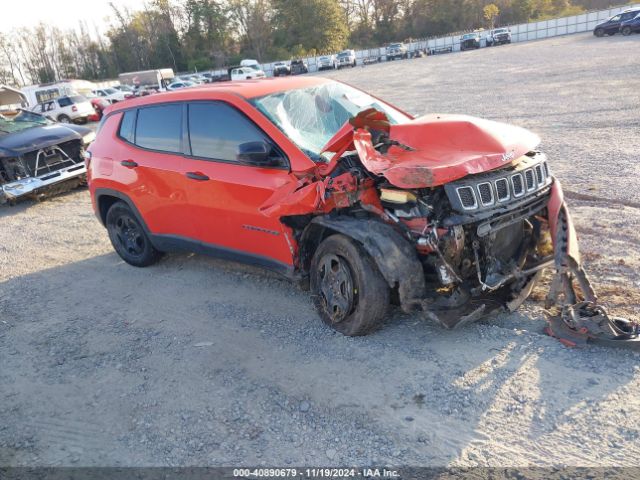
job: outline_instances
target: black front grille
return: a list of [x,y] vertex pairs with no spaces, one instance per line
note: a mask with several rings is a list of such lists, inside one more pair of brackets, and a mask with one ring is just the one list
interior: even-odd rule
[[445,190],[454,210],[467,213],[471,210],[486,210],[501,207],[507,207],[510,202],[518,203],[522,200],[549,186],[552,181],[551,177],[545,174],[546,161],[544,155],[537,153],[521,157],[517,165],[509,165],[499,169],[472,175],[446,185]]
[[525,171],[526,186],[527,190],[533,190],[535,187],[534,174],[532,169],[529,169]]
[[480,197],[480,199],[483,205],[489,205],[493,203],[493,193],[491,187],[489,183],[483,183],[478,185],[478,190]]
[[504,178],[500,178],[495,183],[497,194],[498,201],[502,201],[506,200],[510,198],[509,192],[508,181]]
[[514,193],[514,196],[520,196],[524,193],[523,180],[521,174],[517,174],[512,177],[512,181]]
[[472,187],[463,187],[458,190],[458,194],[461,201],[463,207],[468,208],[472,208],[476,206],[476,201],[474,193]]

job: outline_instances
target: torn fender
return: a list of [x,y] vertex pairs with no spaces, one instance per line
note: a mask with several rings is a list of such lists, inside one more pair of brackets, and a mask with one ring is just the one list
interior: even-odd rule
[[279,217],[293,215],[299,215],[322,211],[324,205],[325,189],[325,184],[321,181],[314,181],[309,177],[291,181],[286,183],[274,191],[272,195],[259,209],[262,214],[268,217]]
[[358,219],[346,216],[337,216],[333,218],[326,216],[319,216],[314,218],[306,228],[300,243],[304,245],[307,237],[316,233],[316,226],[324,227],[343,234],[359,242],[376,263],[381,273],[391,288],[397,287],[402,310],[408,313],[420,306],[426,294],[426,286],[421,264],[418,258],[416,249],[391,226],[379,221],[368,219]]
[[346,208],[360,201],[364,207],[384,216],[373,182],[369,179],[358,181],[349,171],[334,177],[326,177],[321,180],[314,180],[313,178],[293,179],[274,191],[272,195],[259,209],[264,216],[271,217],[277,217],[318,213],[327,213],[336,208]]

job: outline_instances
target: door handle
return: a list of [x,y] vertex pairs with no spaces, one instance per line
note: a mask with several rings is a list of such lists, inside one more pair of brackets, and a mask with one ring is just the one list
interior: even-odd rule
[[209,180],[208,176],[199,172],[187,172],[186,175],[189,179],[200,181],[204,181]]
[[134,168],[138,166],[137,162],[136,162],[132,160],[124,160],[120,162],[122,166],[128,167],[130,168]]

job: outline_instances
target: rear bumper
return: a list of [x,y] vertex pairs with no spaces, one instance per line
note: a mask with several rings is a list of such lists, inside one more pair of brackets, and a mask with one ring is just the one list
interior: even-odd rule
[[37,193],[42,190],[52,186],[81,176],[87,173],[86,167],[84,163],[80,163],[49,173],[36,177],[30,177],[5,184],[0,186],[0,204],[18,199],[22,197]]

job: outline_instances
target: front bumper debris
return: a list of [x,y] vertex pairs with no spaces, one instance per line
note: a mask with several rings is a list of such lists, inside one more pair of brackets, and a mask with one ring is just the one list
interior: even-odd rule
[[556,273],[546,299],[547,324],[545,332],[561,341],[564,345],[572,347],[584,346],[588,343],[629,348],[640,350],[640,327],[637,322],[618,317],[610,316],[605,308],[599,304],[597,296],[585,271],[580,262],[576,234],[560,188],[558,184],[553,190],[549,208],[549,220],[554,241],[554,252]]
[[86,167],[84,163],[78,163],[71,166],[35,177],[29,177],[0,185],[0,204],[8,202],[12,203],[23,197],[33,195],[37,195],[42,192],[59,184],[75,179],[80,180],[87,172]]
[[544,330],[547,334],[556,338],[565,345],[571,347],[581,347],[589,343],[635,349],[640,350],[640,328],[637,323],[618,317],[611,317],[604,307],[592,302],[584,301],[576,304],[563,307],[559,313],[548,312],[547,317],[548,324]]

